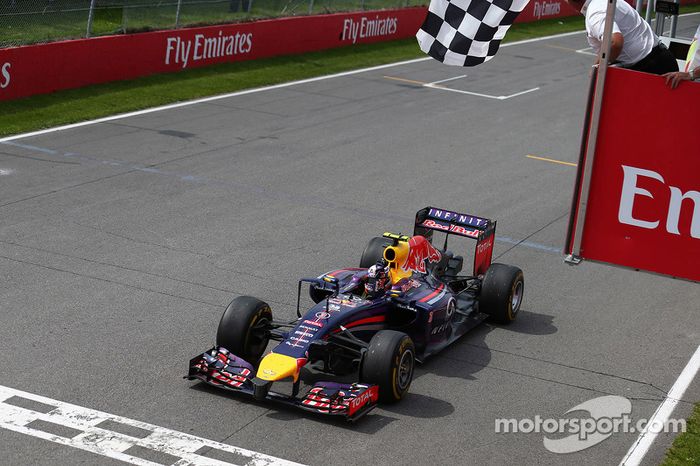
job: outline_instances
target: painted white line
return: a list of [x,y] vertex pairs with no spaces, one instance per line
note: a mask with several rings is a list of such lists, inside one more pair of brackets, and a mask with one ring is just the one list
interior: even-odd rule
[[[203,98],[136,111],[101,118],[37,131],[0,138],[0,143],[56,132],[127,118],[178,108],[234,97],[262,92],[331,79],[400,66],[432,60],[431,56],[420,58],[354,70],[284,83]],[[508,47],[532,43],[580,34],[586,31],[575,31],[502,44],[500,48]]]
[[495,95],[485,94],[469,91],[457,89],[450,88],[437,85],[434,85],[434,83],[423,84],[423,87],[439,90],[452,92],[469,95],[487,98],[497,100],[505,100],[525,94],[536,91],[540,89],[540,87],[536,87],[509,95],[506,96],[502,95],[497,96]]
[[[154,466],[160,464],[126,453],[131,447],[139,447],[178,458],[172,465],[215,465],[224,466],[232,464],[195,453],[205,447],[235,455],[247,465],[254,466],[276,465],[283,466],[299,466],[296,463],[210,440],[130,419],[70,404],[3,386],[0,386],[0,428],[6,429],[97,454],[140,466]],[[77,435],[70,437],[54,434],[29,425],[35,421],[43,421],[80,431]],[[138,438],[97,426],[106,421],[110,421],[147,431],[145,437]],[[38,412],[6,402],[12,397],[17,397],[56,407],[47,413]]]
[[[244,95],[262,92],[330,79],[354,75],[372,71],[432,60],[431,56],[421,58],[397,62],[389,64],[376,66],[295,81],[219,95],[182,102],[121,114],[106,117],[47,129],[0,138],[0,143],[20,139],[91,125],[172,109],[178,108]],[[575,31],[502,44],[500,48],[522,45],[571,36],[584,33],[586,31]],[[691,13],[678,16],[682,17],[699,13]]]
[[278,89],[330,79],[348,76],[373,71],[425,61],[432,58],[426,57],[366,68],[289,82],[257,88],[248,89],[240,91],[171,104],[137,111],[114,115],[93,120],[86,121],[7,137],[0,139],[0,143],[61,131],[127,118],[168,110],[235,97]]
[[467,75],[462,75],[454,77],[453,77],[436,81],[429,83],[426,84],[431,85],[439,84],[467,77]]
[[649,427],[654,426],[662,426],[666,424],[679,401],[681,400],[686,390],[694,379],[700,368],[700,345],[695,352],[663,401],[649,420],[646,426],[620,463],[620,466],[636,466],[640,464],[643,459],[658,435],[658,432],[649,431]]
[[468,95],[476,96],[486,98],[498,100],[502,100],[501,97],[503,96],[497,96],[486,94],[484,94],[468,91],[443,87],[430,84],[426,84],[423,86],[433,89],[452,92]]
[[576,50],[576,53],[587,55],[596,56],[598,55],[592,51],[592,47],[588,47],[584,48]]
[[540,87],[536,87],[534,88],[533,88],[505,96],[501,96],[501,100],[505,100],[536,91],[540,89]]
[[[0,138],[0,143],[60,131],[136,116],[218,100],[233,97],[289,87],[297,85],[331,79],[383,69],[431,60],[430,56],[421,58],[339,73],[263,87],[203,98],[131,112],[73,124],[60,126],[37,131]],[[502,44],[499,48],[504,48],[571,36],[584,33],[586,31],[575,31]],[[682,17],[694,15],[699,13],[689,13],[678,16]]]

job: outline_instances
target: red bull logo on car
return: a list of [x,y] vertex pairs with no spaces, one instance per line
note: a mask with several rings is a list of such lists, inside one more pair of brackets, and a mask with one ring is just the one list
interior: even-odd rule
[[422,236],[414,236],[408,240],[409,249],[404,263],[401,267],[407,271],[411,270],[412,271],[422,273],[426,273],[425,259],[426,260],[431,263],[435,263],[439,262],[441,258],[441,254],[427,239]]

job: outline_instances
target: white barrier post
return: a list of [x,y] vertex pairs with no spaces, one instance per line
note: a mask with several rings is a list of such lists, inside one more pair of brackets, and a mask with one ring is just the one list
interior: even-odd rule
[[94,17],[94,11],[96,0],[91,0],[90,4],[88,17],[87,24],[86,36],[87,38],[91,37],[92,32],[92,28]]
[[654,10],[655,6],[655,0],[648,0],[647,3],[647,8],[645,16],[645,21],[650,24],[651,24],[651,12]]
[[[678,16],[679,15],[675,14],[671,16],[671,24],[670,35],[671,39],[676,37],[677,28]],[[674,3],[680,4],[680,0],[674,0]]]
[[182,0],[178,0],[176,13],[175,24],[175,28],[179,28],[180,20],[180,14],[181,10]]

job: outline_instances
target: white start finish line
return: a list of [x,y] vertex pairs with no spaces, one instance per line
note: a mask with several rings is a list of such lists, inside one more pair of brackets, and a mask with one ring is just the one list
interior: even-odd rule
[[[270,456],[138,421],[66,403],[0,385],[0,428],[6,429],[137,465],[150,466],[168,464],[174,466],[244,464],[248,466],[265,466],[269,465],[292,466],[299,464]],[[226,456],[235,462],[226,461]]]

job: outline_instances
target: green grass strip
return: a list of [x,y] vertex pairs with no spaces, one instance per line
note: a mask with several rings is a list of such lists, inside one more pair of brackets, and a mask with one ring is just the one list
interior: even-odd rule
[[[374,44],[358,45],[299,55],[217,65],[174,73],[153,75],[138,79],[101,84],[0,103],[0,136],[16,134],[108,116],[203,97],[233,92],[244,89],[276,84],[426,56],[419,49],[414,38],[403,40]],[[504,41],[511,42],[583,29],[583,16],[572,17],[512,25]],[[683,7],[682,12],[699,11],[700,6]]]
[[[123,113],[198,98],[330,74],[425,56],[419,49],[415,40],[411,39],[353,46],[299,55],[216,65],[174,73],[160,74],[132,80],[107,83],[4,102],[0,102],[0,135],[11,135]],[[583,29],[583,17],[573,17],[559,20],[547,20],[534,23],[517,24],[512,27],[505,41],[514,41]]]
[[687,431],[677,436],[668,452],[662,466],[694,466],[700,464],[700,403],[697,403],[692,414],[687,421]]

